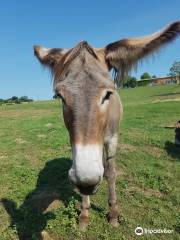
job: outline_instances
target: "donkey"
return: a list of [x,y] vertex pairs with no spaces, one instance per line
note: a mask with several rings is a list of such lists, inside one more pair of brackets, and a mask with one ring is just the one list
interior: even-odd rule
[[[115,156],[118,140],[118,132],[119,122],[123,114],[123,108],[119,96],[115,90],[115,85],[108,72],[113,69],[115,70],[115,82],[118,84],[130,70],[137,66],[138,62],[143,58],[155,52],[163,46],[172,41],[180,34],[180,20],[169,25],[162,30],[151,35],[137,38],[124,39],[109,44],[103,48],[95,48],[91,46],[85,41],[81,41],[74,47],[70,49],[54,48],[50,49],[39,46],[34,46],[34,54],[44,66],[50,67],[54,80],[54,89],[55,93],[62,101],[64,121],[69,133],[72,153],[73,164],[69,171],[69,178],[71,183],[74,184],[82,195],[82,199],[81,212],[79,218],[79,223],[82,230],[86,229],[88,223],[90,202],[89,195],[96,192],[102,180],[104,175],[107,180],[109,192],[108,202],[109,206],[108,220],[114,226],[118,226],[119,222],[118,215],[119,217],[115,183],[116,178],[115,163]],[[104,148],[107,156],[103,159],[103,150]]]

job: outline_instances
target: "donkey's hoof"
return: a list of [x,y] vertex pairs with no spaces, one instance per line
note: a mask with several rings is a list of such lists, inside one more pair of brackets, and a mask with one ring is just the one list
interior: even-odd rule
[[86,230],[88,226],[88,218],[86,217],[80,217],[79,222],[79,227],[81,231],[86,231]]
[[52,240],[52,239],[47,232],[43,230],[41,233],[40,237],[42,237],[39,239],[44,240]]
[[108,212],[107,217],[109,224],[110,224],[115,227],[118,227],[120,222],[120,217],[118,212],[115,208],[115,210],[112,210]]
[[85,231],[86,231],[88,224],[89,223],[83,222],[79,222],[79,226],[80,230],[84,232]]
[[110,224],[114,227],[118,227],[119,226],[119,222],[117,218],[111,218],[109,221]]

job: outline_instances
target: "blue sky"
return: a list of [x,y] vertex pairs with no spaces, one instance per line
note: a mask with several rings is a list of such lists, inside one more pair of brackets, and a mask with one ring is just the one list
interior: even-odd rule
[[[0,12],[0,50],[1,55],[0,60],[0,98],[7,98],[14,95],[19,96],[26,95],[35,99],[49,99],[53,97],[51,77],[47,70],[43,69],[33,55],[32,45],[39,44],[48,47],[58,47],[71,48],[81,40],[85,40],[95,47],[102,47],[111,42],[124,38],[149,34],[154,32],[160,29],[169,23],[180,19],[180,0],[153,0],[149,1],[135,0],[129,0],[121,1],[117,0],[81,1],[58,1],[54,0],[48,1],[43,0],[19,1],[7,0],[1,1]],[[169,45],[158,54],[155,59],[145,61],[134,75],[138,77],[145,71],[158,76],[162,76],[167,74],[172,63],[176,60],[180,60],[180,38],[173,43]]]

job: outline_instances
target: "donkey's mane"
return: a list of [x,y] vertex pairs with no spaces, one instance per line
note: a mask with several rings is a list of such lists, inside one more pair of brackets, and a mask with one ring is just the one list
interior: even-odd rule
[[[95,52],[93,48],[85,41],[81,41],[76,47],[69,50],[62,58],[57,64],[54,68],[53,71],[54,79],[54,83],[55,83],[63,79],[63,77],[66,73],[69,66],[77,56],[81,54],[82,50],[85,49],[95,58],[98,59],[98,57]],[[85,61],[85,57],[83,53],[81,56],[82,58],[82,62]]]

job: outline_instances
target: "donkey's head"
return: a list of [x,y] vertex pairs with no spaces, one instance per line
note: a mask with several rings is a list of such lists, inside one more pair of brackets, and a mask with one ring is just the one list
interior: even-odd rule
[[96,190],[103,176],[104,169],[102,159],[104,138],[108,115],[110,110],[110,105],[109,103],[114,92],[114,84],[110,77],[109,72],[113,67],[117,73],[116,81],[122,80],[125,74],[137,64],[140,59],[154,52],[162,46],[175,38],[180,32],[180,21],[170,25],[162,31],[149,36],[131,39],[125,39],[109,44],[105,48],[97,49],[90,46],[87,42],[83,41],[71,49],[49,49],[39,46],[34,47],[35,54],[43,65],[50,67],[54,77],[54,88],[56,95],[62,99],[63,107],[63,111],[65,124],[69,132],[72,150],[73,160],[73,165],[69,172],[69,178],[79,189],[81,193],[90,194]]

